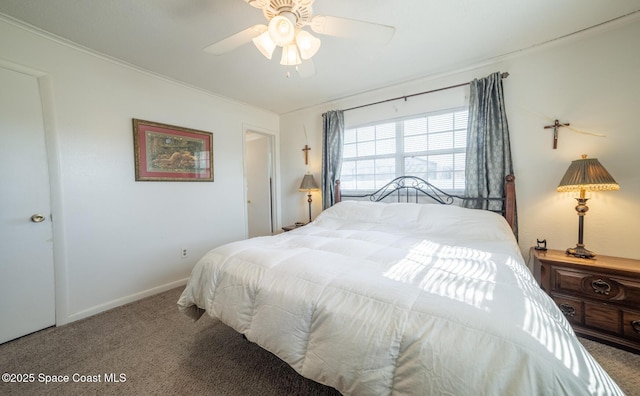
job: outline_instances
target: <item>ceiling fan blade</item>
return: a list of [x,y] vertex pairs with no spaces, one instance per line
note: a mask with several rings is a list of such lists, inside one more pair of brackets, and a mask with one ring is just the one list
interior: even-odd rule
[[267,26],[263,25],[257,24],[217,42],[205,47],[203,50],[214,55],[221,55],[237,48],[249,42],[254,38],[267,31]]
[[338,17],[318,15],[312,18],[310,25],[312,30],[318,34],[322,34],[349,38],[368,41],[380,44],[385,44],[390,41],[394,34],[396,29],[392,26]]

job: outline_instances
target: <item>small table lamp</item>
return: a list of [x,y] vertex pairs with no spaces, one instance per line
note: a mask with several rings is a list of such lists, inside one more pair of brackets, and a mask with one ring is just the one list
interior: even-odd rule
[[303,178],[299,188],[299,191],[303,192],[307,192],[308,200],[307,199],[309,210],[309,222],[312,222],[311,211],[312,196],[311,193],[313,191],[319,191],[319,187],[313,175],[308,172]]
[[597,159],[587,159],[587,155],[582,155],[582,159],[576,160],[572,162],[559,184],[557,188],[557,192],[564,192],[579,191],[581,195],[577,198],[578,204],[575,208],[579,217],[578,242],[575,248],[568,248],[565,252],[569,255],[584,258],[592,258],[596,255],[584,247],[583,239],[584,217],[588,209],[586,203],[589,198],[585,198],[585,191],[596,191],[619,190],[619,185]]

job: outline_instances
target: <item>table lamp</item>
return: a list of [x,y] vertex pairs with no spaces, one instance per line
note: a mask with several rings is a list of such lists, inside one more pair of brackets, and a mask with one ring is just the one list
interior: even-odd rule
[[587,158],[587,155],[582,155],[582,159],[576,160],[572,162],[564,175],[557,188],[557,192],[566,192],[579,191],[581,195],[577,198],[578,204],[575,209],[579,217],[578,242],[575,248],[568,248],[565,252],[569,255],[584,258],[591,258],[596,257],[594,253],[586,249],[583,241],[584,217],[588,209],[586,203],[589,198],[585,198],[585,191],[598,191],[619,190],[619,185],[596,158]]
[[309,216],[309,222],[312,222],[311,211],[312,196],[311,193],[313,191],[319,191],[319,187],[313,175],[307,172],[303,178],[299,188],[299,191],[303,192],[307,192],[308,199],[307,200],[308,204]]

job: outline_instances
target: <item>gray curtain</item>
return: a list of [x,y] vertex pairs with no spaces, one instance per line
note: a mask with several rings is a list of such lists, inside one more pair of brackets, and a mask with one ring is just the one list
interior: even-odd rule
[[[466,197],[489,198],[496,198],[500,199],[504,197],[505,176],[513,173],[508,124],[505,109],[501,72],[496,72],[485,78],[473,80],[470,84],[470,92],[466,164]],[[481,200],[466,200],[462,203],[465,207],[494,210],[503,210],[504,201],[498,200],[485,201]]]
[[335,204],[335,181],[339,178],[342,164],[343,148],[344,126],[344,117],[342,109],[328,112],[322,114],[323,120],[323,136],[322,159],[322,180],[321,184],[323,201],[323,209],[326,209]]

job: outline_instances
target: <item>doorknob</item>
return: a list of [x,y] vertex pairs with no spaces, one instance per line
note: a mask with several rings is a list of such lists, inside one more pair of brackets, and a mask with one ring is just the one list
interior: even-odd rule
[[35,223],[39,223],[45,221],[46,218],[43,216],[39,214],[35,214],[30,217],[31,221]]

